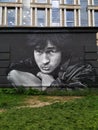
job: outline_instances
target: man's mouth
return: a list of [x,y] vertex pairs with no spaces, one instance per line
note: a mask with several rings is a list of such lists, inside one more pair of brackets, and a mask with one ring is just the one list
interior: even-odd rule
[[42,70],[49,71],[50,70],[49,67],[42,67],[41,66]]

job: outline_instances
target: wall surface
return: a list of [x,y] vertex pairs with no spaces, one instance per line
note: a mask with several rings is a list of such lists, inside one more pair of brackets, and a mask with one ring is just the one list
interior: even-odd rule
[[[0,86],[2,87],[6,87],[11,86],[10,82],[7,79],[7,73],[9,69],[10,64],[14,63],[18,63],[21,61],[25,61],[25,60],[33,57],[33,49],[34,49],[30,44],[29,46],[30,41],[30,37],[34,37],[33,38],[32,42],[35,42],[35,38],[36,39],[42,43],[40,44],[44,44],[43,41],[44,41],[48,38],[52,39],[53,42],[57,41],[58,43],[56,44],[62,44],[62,42],[64,46],[63,51],[65,55],[65,59],[63,59],[66,63],[67,59],[67,58],[71,58],[72,64],[75,64],[80,62],[81,61],[86,62],[84,61],[91,63],[96,70],[96,71],[98,75],[98,64],[97,60],[98,56],[97,54],[96,37],[97,28],[1,28],[0,33]],[[38,68],[33,68],[33,70],[37,71]],[[36,61],[31,61],[34,62]]]

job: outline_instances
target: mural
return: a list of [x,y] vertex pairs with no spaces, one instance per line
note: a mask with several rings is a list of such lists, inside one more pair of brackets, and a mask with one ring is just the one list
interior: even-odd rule
[[[94,66],[90,60],[86,60],[85,55],[85,48],[88,46],[96,47],[95,38],[95,34],[87,33],[82,34],[80,33],[72,33],[66,32],[67,33],[46,32],[41,33],[43,32],[35,33],[37,32],[33,33],[25,33],[3,34],[1,35],[3,42],[9,41],[10,53],[10,61],[9,65],[6,69],[6,73],[7,81],[14,87],[24,86],[24,87],[28,88],[30,87],[44,91],[44,90],[53,89],[82,89],[88,87],[89,87],[96,82],[96,70]],[[6,35],[6,40],[3,39]]]

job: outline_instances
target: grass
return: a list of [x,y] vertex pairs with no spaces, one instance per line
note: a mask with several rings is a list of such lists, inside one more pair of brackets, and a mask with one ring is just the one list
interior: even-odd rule
[[16,95],[6,94],[0,94],[0,108],[3,109],[11,109],[13,107],[18,106],[22,104],[23,104],[23,102],[26,97],[25,95],[18,95],[14,94]]
[[25,89],[25,88],[21,86],[16,89],[12,88],[0,88],[0,93],[3,94],[1,93],[8,94],[15,94],[30,95],[43,95],[58,96],[82,96],[93,95],[97,95],[98,93],[98,88],[92,88],[94,87],[91,88],[87,88],[83,89],[79,90],[81,89],[69,90],[71,89],[67,90],[66,89],[64,90],[62,89],[50,91],[46,92],[48,91],[40,91],[36,89],[28,88],[30,89]]
[[97,96],[93,96],[91,97],[87,97],[79,99],[72,100],[68,102],[60,103],[55,103],[51,105],[38,108],[19,108],[21,109],[15,108],[11,109],[1,114],[0,115],[0,130],[40,130],[80,130],[97,130],[98,128],[98,98]]
[[[82,95],[82,97],[80,96],[50,96],[42,95],[36,96],[21,94],[6,94],[1,92],[0,95],[0,111],[1,109],[0,116],[0,130],[98,130],[98,93],[91,93],[85,96]],[[40,106],[42,107],[36,107],[37,103],[43,103],[47,102],[51,104]],[[35,108],[33,107],[35,104]],[[20,107],[23,106],[25,107]]]

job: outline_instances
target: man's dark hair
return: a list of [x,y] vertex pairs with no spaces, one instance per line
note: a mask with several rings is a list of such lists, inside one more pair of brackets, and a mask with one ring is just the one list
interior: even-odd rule
[[39,47],[39,49],[44,49],[48,43],[48,41],[52,44],[56,46],[59,51],[61,51],[62,55],[62,59],[64,59],[64,61],[69,57],[68,53],[68,49],[67,51],[66,47],[69,43],[70,40],[69,35],[70,34],[61,33],[63,34],[59,33],[37,33],[35,34],[29,34],[28,37],[28,44],[31,48],[32,46],[32,51],[34,51],[38,45]]

